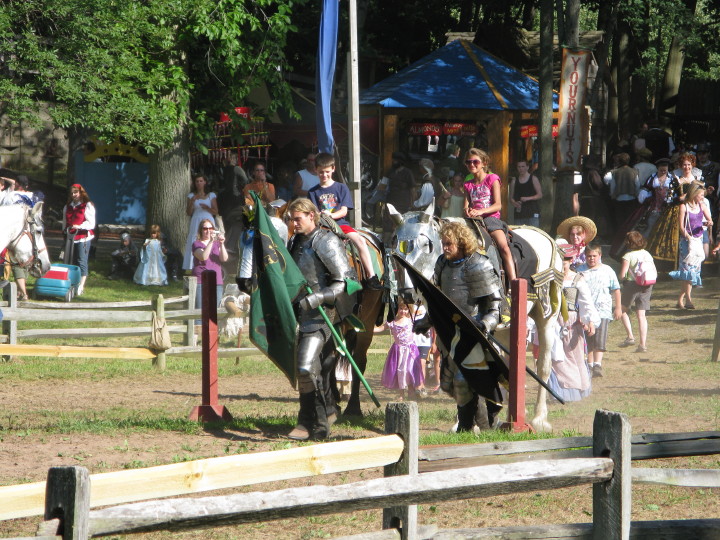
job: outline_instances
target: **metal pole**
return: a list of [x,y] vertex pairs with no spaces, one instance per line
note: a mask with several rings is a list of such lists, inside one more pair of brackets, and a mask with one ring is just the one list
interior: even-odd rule
[[360,130],[359,107],[358,72],[357,18],[357,9],[356,0],[349,0],[349,14],[350,48],[348,55],[348,114],[350,123],[349,132],[350,185],[353,194],[354,212],[353,226],[357,229],[362,225],[361,177],[360,154]]
[[[357,375],[374,403],[377,407],[381,406],[369,385],[355,362],[346,346],[344,341],[337,331],[321,305],[317,308],[331,331],[334,339],[337,345],[346,356]],[[306,285],[306,290],[309,295],[313,293],[312,289]]]

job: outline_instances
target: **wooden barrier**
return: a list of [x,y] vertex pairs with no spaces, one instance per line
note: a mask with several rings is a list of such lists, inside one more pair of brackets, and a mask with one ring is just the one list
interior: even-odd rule
[[[165,356],[172,355],[194,356],[202,354],[202,348],[195,346],[195,319],[200,318],[202,311],[195,308],[196,276],[185,277],[185,285],[188,295],[166,299],[159,295],[151,301],[75,303],[49,302],[17,302],[14,282],[10,284],[8,300],[2,310],[5,337],[0,345],[0,356],[26,356],[92,358],[151,359],[158,369],[165,369]],[[53,322],[60,320],[64,321],[106,323],[134,323],[151,322],[153,312],[169,321],[182,321],[183,324],[167,325],[170,333],[183,333],[183,346],[175,347],[165,351],[157,351],[144,347],[107,347],[19,344],[18,340],[22,338],[51,339],[61,337],[65,339],[95,337],[151,336],[152,326],[72,328],[29,329],[17,330],[18,321]],[[254,348],[242,349],[222,349],[219,356],[246,356],[260,353]],[[185,308],[166,311],[167,306],[173,306],[181,304]],[[220,313],[219,317],[225,317],[227,313]]]
[[[94,474],[90,476],[92,487],[90,508],[165,497],[191,494],[214,490],[232,488],[255,484],[384,466],[397,461],[404,450],[403,440],[397,434],[380,437],[327,443],[269,452],[219,457],[139,469]],[[0,520],[42,515],[46,481],[19,485],[0,487]]]
[[[717,537],[720,530],[720,519],[631,523],[630,518],[630,483],[636,476],[630,469],[630,427],[624,415],[605,411],[596,412],[592,442],[594,456],[585,458],[551,459],[474,467],[420,474],[413,472],[413,447],[416,452],[417,408],[415,402],[389,404],[386,413],[386,431],[399,430],[396,434],[378,438],[322,444],[283,451],[223,458],[138,470],[87,476],[77,467],[53,468],[48,477],[45,505],[45,521],[38,530],[40,534],[82,539],[94,536],[160,530],[179,530],[385,507],[382,526],[399,527],[400,538],[516,538],[567,538],[624,539],[632,537],[679,538]],[[544,526],[440,531],[413,523],[413,505],[465,498],[473,498],[557,488],[584,484],[593,484],[593,523]],[[285,472],[293,477],[364,468],[368,464],[368,448],[378,449],[381,442],[390,450],[377,455],[371,466],[386,465],[386,477],[341,485],[300,487],[262,493],[247,493],[218,497],[167,499],[117,506],[100,510],[89,510],[97,504],[95,491],[107,490],[136,501],[146,498],[155,489],[168,496],[191,492],[183,483],[188,477],[188,469],[200,471],[191,476],[206,489],[226,488],[238,482],[237,477],[249,473],[260,481],[275,481]],[[718,487],[718,471],[693,472],[685,476],[702,482],[704,487]],[[653,474],[642,473],[637,476],[656,483],[665,480]],[[233,471],[217,464],[222,460],[234,460]],[[388,538],[393,537],[371,533],[356,538]],[[8,498],[0,489],[0,509]],[[205,478],[204,472],[211,468],[214,461],[214,473]],[[258,460],[266,465],[266,470],[249,460]],[[221,485],[208,480],[213,475]],[[103,488],[102,476],[109,478]],[[334,458],[334,466],[325,467]],[[293,452],[310,452],[302,456]]]
[[[15,283],[8,284],[8,300],[1,303],[3,318],[2,323],[4,335],[0,335],[0,356],[28,356],[66,358],[113,358],[133,360],[151,359],[156,367],[161,370],[166,366],[163,356],[202,356],[202,348],[195,345],[195,319],[201,318],[202,310],[194,309],[197,279],[193,276],[185,277],[186,296],[171,298],[156,298],[150,301],[65,303],[61,302],[17,302]],[[21,344],[20,339],[46,339],[101,338],[143,336],[150,336],[151,326],[65,328],[38,328],[18,330],[18,322],[25,321],[47,322],[64,321],[110,323],[130,322],[134,323],[151,322],[153,310],[168,321],[176,321],[183,324],[167,324],[171,334],[183,333],[183,344],[160,352],[144,347],[118,347]],[[263,353],[254,347],[240,348],[217,348],[217,358],[264,357]],[[385,349],[371,349],[367,353],[386,354]],[[182,304],[184,309],[167,310],[167,307]],[[228,313],[221,312],[217,315],[220,320],[226,317]]]

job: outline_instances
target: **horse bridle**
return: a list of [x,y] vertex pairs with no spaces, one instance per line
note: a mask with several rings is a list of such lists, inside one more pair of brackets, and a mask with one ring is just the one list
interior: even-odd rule
[[24,262],[16,262],[10,261],[5,256],[0,262],[3,264],[8,261],[11,266],[16,266],[24,269],[31,268],[41,267],[42,263],[38,256],[40,252],[47,250],[47,246],[39,250],[38,248],[35,236],[37,226],[34,218],[30,213],[27,209],[23,224],[23,228],[17,236],[13,240],[8,243],[8,250],[19,242],[23,236],[27,235],[30,239],[32,247],[32,253],[30,258]]

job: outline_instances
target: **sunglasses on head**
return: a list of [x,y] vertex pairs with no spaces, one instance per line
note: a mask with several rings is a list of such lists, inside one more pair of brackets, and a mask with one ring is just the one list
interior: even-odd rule
[[465,164],[477,167],[478,166],[481,164],[481,161],[477,159],[467,159],[469,160],[465,160]]
[[206,230],[212,230],[215,228],[213,227],[204,227],[201,229]]

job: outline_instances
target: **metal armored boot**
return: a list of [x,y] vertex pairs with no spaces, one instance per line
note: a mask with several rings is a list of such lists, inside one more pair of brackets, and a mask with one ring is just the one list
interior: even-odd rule
[[113,280],[119,279],[120,276],[118,275],[119,265],[117,260],[113,256],[112,261],[111,268],[110,272],[108,276],[108,279]]
[[328,417],[325,396],[323,391],[319,389],[314,394],[315,424],[314,422],[312,433],[313,438],[317,440],[322,440],[328,438],[330,433],[330,423]]
[[469,402],[464,405],[458,405],[457,408],[458,423],[457,432],[461,432],[472,431],[475,421],[475,417],[478,405],[478,396],[474,395]]
[[311,430],[315,422],[315,392],[300,393],[300,408],[296,427],[288,434],[288,438],[295,440],[300,440],[302,441],[310,439]]

